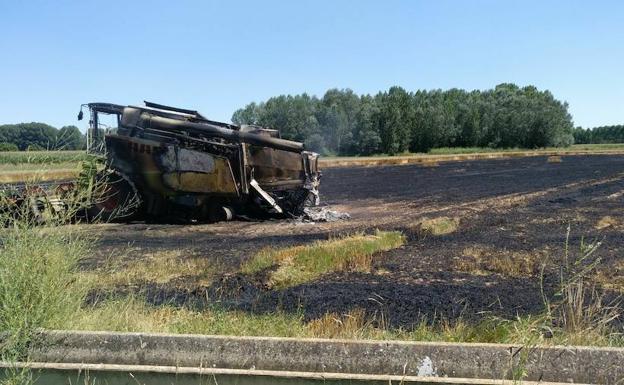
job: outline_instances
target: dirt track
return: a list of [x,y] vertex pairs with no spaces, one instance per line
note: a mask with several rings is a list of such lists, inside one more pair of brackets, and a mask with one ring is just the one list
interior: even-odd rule
[[[148,252],[181,248],[189,255],[209,258],[222,268],[225,276],[210,287],[189,287],[183,281],[157,286],[147,284],[142,288],[153,303],[190,301],[199,306],[215,301],[236,308],[254,312],[274,311],[277,307],[287,311],[303,311],[307,318],[315,318],[327,312],[345,312],[354,308],[364,308],[371,314],[382,314],[394,326],[409,326],[423,317],[468,318],[480,317],[484,312],[507,317],[541,311],[542,305],[535,273],[517,277],[486,271],[462,271],[460,262],[476,252],[495,258],[522,255],[560,256],[563,250],[567,225],[571,226],[571,248],[577,250],[582,239],[605,239],[599,252],[606,262],[605,275],[621,276],[624,220],[622,197],[624,190],[624,156],[562,156],[562,161],[551,163],[544,157],[442,163],[434,168],[413,165],[365,168],[338,168],[325,170],[322,182],[322,202],[352,214],[352,220],[333,223],[305,224],[284,221],[264,222],[238,222],[191,226],[134,224],[130,225],[101,225],[94,228],[102,237],[100,254],[84,262],[85,269],[98,265],[110,253],[122,253],[129,259],[139,258]],[[234,274],[242,262],[264,246],[286,246],[359,230],[369,231],[376,228],[403,230],[410,238],[406,246],[377,256],[374,271],[370,273],[338,273],[328,275],[317,281],[281,291],[264,290],[260,281]],[[437,236],[419,232],[416,225],[423,218],[442,217],[459,218],[459,228],[453,233]]]

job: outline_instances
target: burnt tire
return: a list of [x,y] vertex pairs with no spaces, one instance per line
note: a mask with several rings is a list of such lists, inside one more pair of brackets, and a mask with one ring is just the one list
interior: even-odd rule
[[22,219],[26,219],[30,224],[37,225],[43,225],[52,217],[49,205],[47,203],[47,195],[43,188],[36,186],[29,186],[24,192],[21,203],[21,212],[17,216],[22,215]]
[[35,196],[29,196],[26,200],[26,204],[28,205],[28,209],[27,214],[29,222],[36,225],[42,225],[49,221],[50,214],[48,212],[48,208],[46,204],[45,197]]

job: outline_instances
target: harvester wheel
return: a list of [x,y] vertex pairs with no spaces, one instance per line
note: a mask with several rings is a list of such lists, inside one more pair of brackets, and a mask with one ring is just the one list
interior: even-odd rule
[[125,176],[118,172],[108,170],[97,175],[96,178],[95,196],[91,205],[87,210],[87,219],[90,221],[112,222],[113,221],[129,221],[135,218],[138,213],[141,201],[137,190],[133,183]]
[[51,214],[49,205],[47,205],[47,194],[40,186],[31,186],[24,190],[23,204],[25,204],[26,211],[21,213],[25,215],[32,224],[39,225],[46,223],[52,216]]

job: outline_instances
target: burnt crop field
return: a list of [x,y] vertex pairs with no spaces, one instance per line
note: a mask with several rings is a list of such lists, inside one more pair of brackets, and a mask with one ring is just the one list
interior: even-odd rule
[[[597,252],[602,261],[594,279],[615,294],[623,289],[624,215],[622,211],[624,188],[624,157],[609,155],[536,157],[379,167],[335,168],[323,170],[320,189],[322,204],[351,215],[351,219],[328,223],[304,223],[292,220],[224,222],[198,225],[173,225],[144,223],[85,225],[85,231],[96,233],[100,239],[97,252],[81,260],[81,269],[85,272],[99,270],[113,258],[123,265],[152,260],[155,256],[174,252],[181,262],[201,259],[211,271],[209,277],[193,270],[172,279],[141,278],[130,283],[117,283],[91,295],[92,300],[101,295],[140,293],[152,304],[172,304],[202,308],[216,305],[257,314],[281,311],[303,314],[308,321],[330,313],[343,314],[358,309],[392,327],[410,327],[423,320],[452,319],[478,320],[488,315],[510,319],[543,312],[542,291],[551,296],[558,262],[564,253],[569,227],[568,247],[573,255],[583,242],[602,241]],[[370,234],[376,230],[399,230],[405,237],[405,243],[400,247],[374,254],[371,268],[366,271],[349,270],[329,272],[304,283],[286,287],[272,287],[267,280],[271,268],[251,274],[241,273],[241,266],[261,250],[296,246],[358,233]]]

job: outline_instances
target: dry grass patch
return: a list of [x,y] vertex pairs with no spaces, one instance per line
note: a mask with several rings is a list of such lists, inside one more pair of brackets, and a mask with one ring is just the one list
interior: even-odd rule
[[214,261],[206,258],[185,256],[185,250],[167,250],[149,254],[143,259],[124,262],[118,259],[113,259],[104,266],[94,271],[82,273],[82,277],[93,284],[89,285],[94,288],[110,288],[118,286],[135,286],[146,282],[160,284],[167,283],[180,278],[185,278],[185,284],[191,282],[196,285],[205,285],[210,284],[218,269]]
[[514,277],[525,276],[534,276],[538,274],[546,257],[545,251],[536,251],[530,252],[518,251],[500,250],[487,247],[480,247],[476,246],[464,249],[461,257],[455,259],[453,265],[458,270],[478,274],[496,273]]
[[607,199],[617,199],[621,198],[624,194],[624,190],[622,190],[615,193],[613,193],[607,196]]
[[304,326],[307,333],[314,338],[350,339],[409,339],[409,334],[399,330],[393,330],[389,328],[383,313],[373,315],[367,314],[364,309],[355,308],[343,314],[333,313],[328,313],[321,317],[310,321]]
[[620,222],[615,218],[611,216],[604,216],[596,223],[595,228],[598,230],[600,230],[611,227],[612,228],[617,228],[620,224]]
[[359,339],[363,338],[364,332],[368,325],[368,321],[366,319],[364,310],[360,309],[355,309],[344,315],[333,313],[325,314],[323,317],[310,321],[306,326],[309,332],[316,337],[321,338],[344,338]]
[[355,271],[370,272],[373,256],[377,252],[393,249],[402,246],[406,238],[399,232],[376,231],[373,235],[359,234],[323,241],[318,241],[308,245],[291,247],[283,249],[269,248],[262,250],[243,265],[240,270],[246,274],[251,274],[274,267],[268,280],[269,286],[279,288],[293,286],[310,281],[326,273],[336,271]]
[[562,161],[562,157],[560,156],[550,156],[547,158],[547,162],[550,163],[561,163]]
[[438,161],[430,160],[426,160],[421,163],[420,162],[420,166],[428,168],[434,168],[439,166],[439,162]]
[[412,226],[412,231],[416,233],[422,233],[434,235],[436,236],[449,234],[454,232],[458,229],[460,222],[460,217],[449,217],[443,216],[439,217],[430,219],[428,218],[424,218],[418,223],[414,226]]

